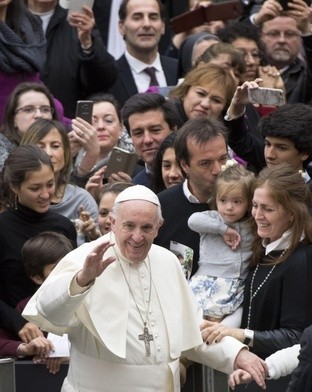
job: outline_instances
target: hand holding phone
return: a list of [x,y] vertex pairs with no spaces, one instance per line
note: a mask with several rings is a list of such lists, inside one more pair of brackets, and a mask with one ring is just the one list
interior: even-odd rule
[[68,6],[68,14],[77,12],[78,13],[82,13],[84,12],[83,9],[84,6],[87,6],[92,9],[94,2],[94,0],[70,0]]
[[221,20],[236,19],[241,16],[242,10],[242,6],[240,0],[231,0],[229,1],[224,1],[210,4],[208,7],[204,6],[200,6],[190,11],[184,13],[175,17],[170,20],[170,25],[174,33],[177,34],[188,30],[203,24],[209,22],[217,20]]
[[256,87],[258,88],[249,88],[248,91],[248,97],[250,102],[254,104],[264,105],[271,106],[281,106],[285,104],[285,98],[284,93],[282,89],[266,88],[260,87]]
[[86,121],[90,124],[92,124],[92,119],[93,105],[93,101],[85,100],[83,101],[77,101],[76,108],[76,117],[79,117]]
[[[291,0],[278,0],[279,3],[282,7],[284,11],[288,11],[292,9],[288,6],[288,3],[292,2],[291,1]],[[311,6],[311,0],[304,0],[309,7]]]
[[108,179],[113,173],[123,172],[131,176],[135,166],[137,162],[137,158],[136,154],[120,148],[114,147],[111,154],[108,162],[107,167],[104,173],[104,179]]

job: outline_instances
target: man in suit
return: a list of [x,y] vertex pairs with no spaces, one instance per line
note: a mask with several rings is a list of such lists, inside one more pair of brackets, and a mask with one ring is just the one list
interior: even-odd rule
[[118,74],[118,78],[114,85],[109,90],[116,98],[122,107],[127,99],[136,93],[144,92],[151,86],[159,86],[163,87],[177,84],[177,60],[159,55],[158,46],[161,37],[165,31],[165,26],[164,21],[165,15],[164,8],[160,0],[146,0],[143,2],[139,0],[123,0],[119,10],[119,30],[125,41],[126,45],[126,52],[117,60]]

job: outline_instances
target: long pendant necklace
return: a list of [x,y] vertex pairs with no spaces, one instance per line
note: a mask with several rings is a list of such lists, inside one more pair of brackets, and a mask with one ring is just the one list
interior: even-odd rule
[[[150,305],[152,286],[152,277],[151,264],[149,259],[148,257],[149,269],[147,265],[148,264],[145,264],[147,269],[149,272],[149,278],[150,284],[148,302],[148,306],[146,312],[146,316],[145,321],[142,314],[136,301],[133,293],[129,283],[126,277],[126,275],[121,262],[119,261],[121,269],[122,272],[129,289],[129,291],[132,297],[139,314],[141,319],[143,323],[143,334],[139,334],[138,337],[139,340],[143,341],[145,345],[146,357],[149,357],[151,354],[150,345],[150,341],[153,341],[153,335],[149,333],[148,326],[147,328],[148,317]],[[117,255],[115,251],[116,257]]]
[[[257,264],[252,276],[250,288],[250,295],[248,311],[247,320],[247,329],[251,328],[250,327],[251,316],[252,304],[253,299],[254,299],[260,290],[267,281],[273,272],[275,268],[278,263],[278,261],[277,261],[270,270],[264,279],[254,292],[253,293],[253,288],[255,277],[257,273],[259,266],[259,264]],[[278,260],[280,260],[283,256],[287,250],[286,248],[279,257]]]

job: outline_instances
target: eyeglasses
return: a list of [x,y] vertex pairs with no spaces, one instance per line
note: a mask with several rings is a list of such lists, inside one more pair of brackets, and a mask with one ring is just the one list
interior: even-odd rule
[[40,111],[42,115],[46,115],[53,114],[54,112],[54,108],[50,107],[52,106],[44,105],[39,107],[32,105],[27,105],[16,110],[15,113],[16,114],[20,112],[22,112],[26,114],[35,114],[38,109]]
[[284,31],[286,32],[274,30],[265,33],[261,33],[266,36],[267,36],[272,39],[277,39],[279,38],[283,35],[285,39],[292,40],[299,38],[300,34],[294,31]]

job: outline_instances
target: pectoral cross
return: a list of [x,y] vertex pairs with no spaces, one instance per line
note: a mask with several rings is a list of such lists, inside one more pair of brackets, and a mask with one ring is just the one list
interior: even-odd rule
[[139,335],[138,334],[138,339],[144,341],[145,345],[146,355],[148,358],[151,354],[150,347],[150,341],[154,340],[153,339],[153,335],[151,334],[149,334],[148,328],[145,322],[144,326],[144,330],[143,328],[144,333]]

